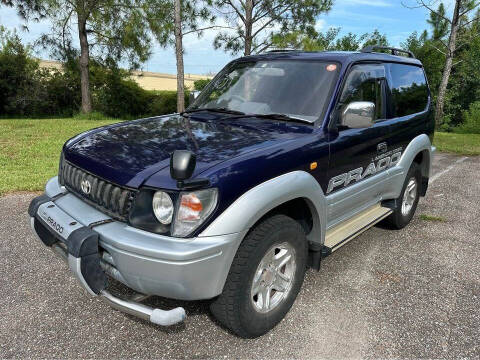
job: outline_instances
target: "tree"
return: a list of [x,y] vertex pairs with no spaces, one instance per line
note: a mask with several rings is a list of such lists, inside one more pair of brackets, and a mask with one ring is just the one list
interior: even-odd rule
[[389,46],[388,41],[385,35],[376,30],[371,33],[366,33],[359,35],[350,32],[340,38],[339,35],[341,28],[329,28],[326,32],[317,34],[313,38],[305,34],[299,32],[295,32],[286,34],[277,34],[273,36],[273,44],[280,48],[288,48],[301,49],[307,51],[358,51],[367,46],[372,45]]
[[327,12],[332,8],[333,0],[213,0],[215,8],[226,22],[230,31],[220,32],[214,40],[215,49],[221,48],[234,54],[242,51],[245,56],[255,53],[260,53],[272,46],[275,35],[299,32],[311,36],[315,34],[315,27],[316,18],[322,13]]
[[446,19],[446,13],[444,4],[440,3],[438,8],[436,12],[430,12],[430,18],[426,21],[432,27],[433,31],[432,36],[432,40],[443,40],[448,34],[449,29],[448,28],[449,24]]
[[[205,30],[216,28],[214,24],[216,17],[210,12],[209,7],[213,4],[208,0],[152,0],[148,8],[146,8],[148,23],[158,42],[162,46],[173,45],[175,50],[177,73],[177,112],[183,112],[185,109],[184,66],[183,55],[184,55],[183,42],[184,35],[195,34],[200,37]],[[206,26],[200,27],[200,23]],[[174,19],[173,24],[171,19]]]
[[[37,21],[44,16],[42,5],[42,0],[0,0],[0,5],[11,7],[15,7],[19,16],[24,19],[30,18]],[[26,27],[26,25],[23,26]]]
[[456,53],[461,47],[457,42],[459,35],[470,24],[477,19],[468,20],[468,15],[480,5],[480,1],[476,0],[455,0],[454,10],[450,19],[441,12],[441,8],[435,10],[430,3],[425,2],[425,0],[416,0],[418,5],[410,8],[425,8],[432,14],[430,20],[439,30],[442,26],[438,24],[443,21],[448,24],[448,42],[440,41],[443,45],[443,49],[437,49],[441,53],[445,55],[445,62],[441,81],[439,86],[435,111],[435,116],[437,127],[441,125],[443,121],[444,113],[445,99],[451,73],[454,66],[454,60]]
[[[81,87],[81,112],[86,113],[91,112],[92,108],[89,67],[90,59],[93,55],[97,60],[110,65],[123,61],[128,62],[132,67],[136,67],[142,62],[146,61],[150,54],[150,38],[143,14],[142,1],[130,0],[36,0],[22,1],[17,1],[24,4],[23,10],[27,19],[31,18],[35,14],[49,18],[52,23],[52,32],[42,36],[40,43],[51,49],[54,56],[64,59],[69,56],[78,56]],[[73,45],[73,36],[78,38],[80,50],[76,50]]]

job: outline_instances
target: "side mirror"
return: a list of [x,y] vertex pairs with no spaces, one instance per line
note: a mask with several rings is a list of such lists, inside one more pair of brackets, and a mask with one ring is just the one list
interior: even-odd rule
[[340,122],[341,125],[350,128],[366,128],[371,127],[374,123],[375,108],[375,104],[371,102],[366,102],[360,101],[358,102],[352,102],[345,106],[341,113],[341,117]]
[[170,174],[172,178],[180,182],[189,179],[192,175],[194,171],[196,164],[196,155],[188,150],[177,150],[172,153],[170,160]]
[[189,104],[192,104],[198,97],[201,92],[197,90],[192,90],[189,94]]

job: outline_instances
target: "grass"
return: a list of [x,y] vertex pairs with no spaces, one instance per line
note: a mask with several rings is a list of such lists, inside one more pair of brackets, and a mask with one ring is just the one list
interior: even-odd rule
[[421,220],[435,222],[445,222],[446,220],[445,218],[438,216],[429,215],[425,214],[421,214],[420,217]]
[[58,171],[58,164],[61,148],[65,141],[75,135],[86,130],[120,121],[112,119],[92,120],[67,118],[63,119],[0,119],[0,196],[10,192],[23,191],[38,191],[43,189],[47,179],[55,175]]
[[438,151],[445,152],[460,154],[465,155],[480,155],[480,134],[469,134],[449,133],[435,132],[434,144],[437,148]]

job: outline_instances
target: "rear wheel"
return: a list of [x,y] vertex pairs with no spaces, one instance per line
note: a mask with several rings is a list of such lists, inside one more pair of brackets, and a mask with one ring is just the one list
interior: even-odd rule
[[246,338],[253,338],[264,334],[270,330],[282,320],[293,304],[302,285],[306,269],[307,247],[304,230],[295,220],[283,215],[275,215],[265,220],[258,225],[249,233],[240,246],[234,259],[224,287],[223,293],[211,304],[211,311],[221,324],[228,328],[239,336]]
[[408,172],[402,190],[400,197],[397,200],[397,207],[391,215],[386,220],[387,224],[396,229],[402,229],[410,222],[413,217],[417,207],[420,195],[421,177],[421,172],[417,163],[413,163]]

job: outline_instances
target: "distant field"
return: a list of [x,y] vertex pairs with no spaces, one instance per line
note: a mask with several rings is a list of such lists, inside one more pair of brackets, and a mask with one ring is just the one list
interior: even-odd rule
[[465,155],[480,155],[480,134],[467,134],[445,133],[439,132],[435,133],[434,144],[437,147],[438,151],[454,153]]
[[[61,148],[65,141],[71,137],[86,130],[120,121],[111,119],[103,120],[87,120],[67,118],[65,119],[0,119],[0,196],[9,192],[24,191],[39,191],[43,189],[47,179],[55,175],[58,170],[58,162]],[[467,134],[435,133],[435,144],[440,151],[469,155],[480,155],[480,135]]]
[[81,120],[68,118],[66,119],[46,119],[36,120],[14,119],[0,119],[0,195],[10,192],[19,191],[35,191],[42,190],[47,179],[55,175],[58,170],[58,164],[61,148],[65,141],[75,135],[88,129],[120,121],[118,120]]

